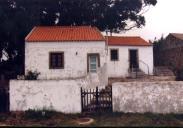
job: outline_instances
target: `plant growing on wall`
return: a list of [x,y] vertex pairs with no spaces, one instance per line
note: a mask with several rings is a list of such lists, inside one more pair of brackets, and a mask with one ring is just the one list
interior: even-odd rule
[[25,80],[37,80],[37,79],[40,74],[40,72],[34,71],[35,72],[31,71],[28,71],[26,75],[25,76]]
[[52,110],[46,110],[48,109],[39,110],[29,109],[25,111],[24,118],[27,119],[37,119],[38,120],[49,119],[55,115],[56,113],[56,112]]

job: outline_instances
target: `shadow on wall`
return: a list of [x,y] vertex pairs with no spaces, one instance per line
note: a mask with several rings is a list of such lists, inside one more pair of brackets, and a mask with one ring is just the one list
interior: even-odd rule
[[114,112],[122,112],[129,113],[127,112],[136,113],[144,113],[148,112],[155,113],[161,113],[165,114],[170,113],[182,113],[183,111],[183,103],[182,105],[183,97],[183,82],[173,81],[165,82],[167,81],[163,81],[161,82],[132,82],[114,83],[112,87],[113,109]]
[[98,86],[104,86],[108,85],[108,81],[107,68],[107,64],[105,63],[102,67],[98,68],[98,69],[97,73],[89,73],[86,77],[86,81],[88,81],[88,87],[90,87],[94,88]]

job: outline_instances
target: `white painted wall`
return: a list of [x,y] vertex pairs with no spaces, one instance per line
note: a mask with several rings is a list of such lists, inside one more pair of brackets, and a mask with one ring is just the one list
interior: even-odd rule
[[[36,70],[41,73],[39,77],[39,79],[65,79],[74,78],[85,77],[87,74],[87,53],[99,53],[100,55],[100,62],[101,68],[106,62],[105,42],[103,41],[94,42],[90,41],[91,42],[26,42],[25,45],[25,73],[29,70],[35,71]],[[49,69],[49,52],[56,52],[63,51],[64,53],[64,69]],[[76,54],[77,51],[77,56]]]
[[58,112],[69,113],[80,113],[81,111],[81,87],[84,89],[94,89],[98,86],[99,86],[99,89],[105,88],[105,86],[101,86],[97,85],[91,84],[89,79],[75,79],[73,80],[10,80],[10,88],[9,92],[10,96],[10,111],[24,111],[29,109],[40,110],[44,109],[58,111]]
[[24,111],[30,109],[40,109],[38,110],[44,109],[53,110],[65,113],[80,113],[81,111],[81,99],[80,86],[78,86],[81,81],[69,80],[43,80],[31,81],[15,80],[11,80],[10,83],[10,111]]
[[183,82],[173,81],[164,82],[160,81],[162,82],[132,82],[114,83],[112,86],[113,112],[122,112],[129,113],[127,112],[136,113],[144,113],[148,112],[155,113],[183,113]]
[[[137,49],[138,51],[139,59],[147,64],[148,64],[149,68],[149,72],[152,76],[153,72],[153,47],[151,46],[108,46],[108,76],[111,77],[124,77],[128,76],[129,62],[129,49]],[[119,61],[111,61],[110,58],[110,49],[118,49],[119,53]],[[148,74],[148,69],[146,65],[141,62],[139,62],[139,68],[147,74]]]

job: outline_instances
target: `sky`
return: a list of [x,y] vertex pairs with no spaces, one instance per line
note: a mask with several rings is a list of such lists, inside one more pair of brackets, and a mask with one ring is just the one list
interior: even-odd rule
[[170,33],[183,33],[183,0],[157,0],[157,2],[156,6],[152,6],[144,15],[146,20],[146,25],[141,29],[137,29],[131,30],[125,33],[121,33],[120,35],[125,36],[140,36],[144,38],[146,40],[154,40],[155,38],[158,39],[163,35],[163,36],[167,36]]

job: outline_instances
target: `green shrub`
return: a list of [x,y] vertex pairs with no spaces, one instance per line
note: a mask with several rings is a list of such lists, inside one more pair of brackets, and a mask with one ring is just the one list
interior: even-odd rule
[[183,114],[174,114],[174,117],[179,120],[183,120]]
[[57,113],[55,111],[49,110],[36,110],[30,109],[26,111],[25,112],[24,117],[25,119],[29,119],[42,120],[49,119],[55,115]]
[[26,75],[25,76],[25,80],[37,80],[37,79],[40,74],[40,73],[36,71],[32,72],[33,71],[28,71]]
[[1,122],[5,121],[8,117],[8,115],[6,114],[0,114],[0,122]]

